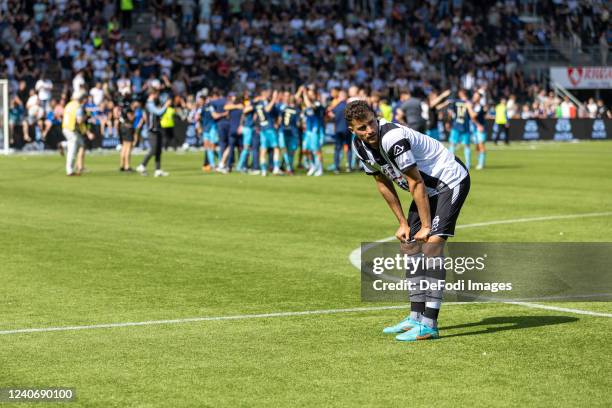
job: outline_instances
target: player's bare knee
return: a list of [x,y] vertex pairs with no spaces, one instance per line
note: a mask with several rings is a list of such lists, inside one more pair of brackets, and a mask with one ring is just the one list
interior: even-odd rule
[[415,241],[416,242],[401,242],[400,245],[400,253],[402,254],[409,255],[415,255],[421,253],[421,244]]
[[422,245],[422,251],[426,257],[434,257],[443,256],[444,248],[446,241],[443,237],[437,235],[429,237],[428,241]]

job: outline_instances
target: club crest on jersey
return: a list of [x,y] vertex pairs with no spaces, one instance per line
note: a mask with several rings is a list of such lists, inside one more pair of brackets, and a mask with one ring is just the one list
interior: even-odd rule
[[409,191],[409,187],[408,183],[401,173],[397,172],[392,166],[387,164],[380,167],[381,172],[389,179],[396,183],[399,187],[405,190]]

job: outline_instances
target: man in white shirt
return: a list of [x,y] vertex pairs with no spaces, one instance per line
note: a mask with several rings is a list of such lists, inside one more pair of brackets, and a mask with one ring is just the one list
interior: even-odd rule
[[83,73],[80,69],[73,79],[72,83],[73,89],[73,94],[80,94],[84,92],[85,92],[85,84],[86,84]]
[[102,88],[102,84],[101,82],[97,82],[94,88],[91,89],[89,93],[92,97],[93,98],[93,102],[96,106],[100,106],[104,98],[104,91]]
[[569,99],[570,98],[566,96],[565,95],[564,100],[561,104],[561,117],[564,119],[570,119],[571,117],[571,110],[572,104]]
[[[470,189],[470,177],[465,165],[439,142],[410,128],[378,118],[366,100],[355,100],[347,104],[345,116],[349,129],[356,137],[353,141],[353,147],[367,174],[373,176],[378,190],[399,222],[396,238],[401,241],[404,253],[414,257],[425,257],[419,267],[413,269],[407,279],[414,286],[410,290],[410,315],[396,325],[385,328],[383,332],[389,334],[397,334],[396,339],[400,341],[413,341],[439,338],[437,323],[443,293],[442,288],[421,290],[421,281],[438,284],[446,278],[446,273],[442,262],[435,261],[443,256],[444,245],[448,237],[454,236],[455,225],[460,211]],[[412,194],[413,201],[406,217],[394,184]]]
[[51,80],[44,76],[35,83],[35,88],[38,93],[38,97],[41,105],[45,111],[47,106],[51,98],[51,93],[53,88],[53,84]]
[[93,71],[93,76],[96,81],[102,80],[105,76],[104,72],[107,66],[107,62],[101,55],[97,55],[95,59],[93,60],[92,65]]
[[197,26],[196,25],[196,30],[197,36],[196,36],[198,43],[203,43],[203,42],[208,40],[209,39],[210,29],[210,24],[201,18],[200,20]]
[[124,73],[117,81],[117,89],[119,93],[122,97],[126,97],[130,95],[131,93],[131,82],[129,78],[128,79]]

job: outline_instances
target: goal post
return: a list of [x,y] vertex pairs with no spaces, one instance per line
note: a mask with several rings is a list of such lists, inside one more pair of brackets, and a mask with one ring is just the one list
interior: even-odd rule
[[2,153],[6,155],[9,153],[9,112],[10,108],[9,103],[9,83],[7,79],[0,79],[0,149],[2,149]]

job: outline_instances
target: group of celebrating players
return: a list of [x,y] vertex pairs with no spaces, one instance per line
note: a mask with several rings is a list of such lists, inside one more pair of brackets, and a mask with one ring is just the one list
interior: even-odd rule
[[[322,147],[324,143],[326,123],[329,119],[334,120],[336,138],[341,138],[348,145],[350,138],[343,115],[346,99],[344,91],[336,90],[331,92],[332,102],[326,107],[322,97],[313,86],[308,87],[300,86],[296,93],[263,89],[251,99],[246,93],[239,98],[235,93],[231,93],[225,98],[215,89],[207,96],[197,101],[200,106],[195,115],[195,126],[203,141],[204,153],[203,171],[215,170],[222,173],[227,173],[232,170],[265,176],[270,169],[274,175],[293,174],[296,166],[295,157],[299,152],[298,166],[302,165],[308,169],[307,176],[321,176],[323,172]],[[238,149],[240,153],[235,160],[235,153]]]
[[[313,87],[308,88],[300,87],[296,93],[273,91],[264,88],[252,99],[245,95],[240,100],[235,93],[231,93],[224,99],[216,89],[198,102],[202,105],[197,111],[195,123],[201,133],[205,152],[203,166],[204,171],[215,170],[225,174],[233,168],[240,172],[250,171],[250,174],[260,174],[265,176],[271,167],[273,175],[292,174],[295,167],[294,158],[298,149],[310,175],[319,176],[323,174],[323,169],[321,148],[324,142],[326,110],[318,94]],[[237,149],[241,152],[236,160],[234,156]],[[331,108],[326,114],[333,114]]]
[[298,153],[297,166],[306,167],[308,176],[319,176],[323,174],[322,145],[330,123],[335,144],[334,164],[327,169],[339,173],[342,154],[346,155],[346,172],[358,167],[351,150],[351,141],[354,137],[347,126],[344,114],[347,102],[358,99],[367,100],[379,117],[406,124],[438,140],[441,134],[448,134],[449,150],[454,152],[458,144],[463,144],[466,166],[470,167],[471,159],[470,143],[476,143],[479,155],[477,169],[484,168],[485,152],[487,107],[483,105],[481,93],[475,92],[472,98],[468,98],[466,90],[459,89],[455,98],[449,99],[450,91],[440,93],[432,92],[420,105],[419,114],[424,125],[411,124],[402,99],[394,105],[389,105],[377,95],[367,95],[359,89],[332,89],[327,99],[312,86],[300,86],[296,92],[263,89],[251,98],[246,92],[242,95],[231,93],[224,97],[214,88],[208,96],[199,98],[195,108],[193,126],[203,142],[204,151],[203,170],[225,173],[235,171],[266,175],[271,170],[273,175],[292,174],[296,167],[295,157]]
[[[292,175],[297,168],[305,168],[308,176],[320,176],[324,174],[322,149],[326,135],[333,135],[334,145],[333,164],[326,169],[338,173],[341,168],[342,157],[346,157],[345,171],[349,172],[362,167],[353,153],[352,142],[355,136],[347,124],[344,113],[348,102],[365,99],[379,118],[406,125],[437,140],[448,140],[450,152],[454,153],[458,144],[464,146],[464,161],[469,170],[471,162],[471,143],[477,143],[478,158],[477,169],[483,169],[485,162],[486,121],[490,112],[484,102],[485,94],[477,90],[470,99],[465,90],[459,89],[453,99],[450,90],[439,93],[434,90],[423,100],[412,96],[408,91],[401,92],[399,101],[390,103],[378,94],[368,94],[362,89],[351,87],[347,90],[335,88],[328,93],[321,92],[313,85],[299,87],[296,92],[263,88],[253,94],[229,92],[225,97],[216,87],[206,94],[201,94],[181,108],[175,106],[176,100],[164,94],[163,88],[150,90],[145,106],[132,107],[116,115],[118,133],[121,139],[121,171],[131,171],[130,158],[134,141],[141,132],[151,149],[136,171],[145,176],[148,161],[155,156],[156,176],[168,176],[167,172],[161,170],[161,153],[168,140],[173,138],[173,118],[179,109],[186,113],[187,135],[205,150],[201,170],[226,174],[233,171],[265,176],[270,172],[275,175]],[[67,173],[71,175],[71,167],[68,163]],[[68,141],[75,137],[65,134]],[[120,103],[114,109],[122,111]]]

